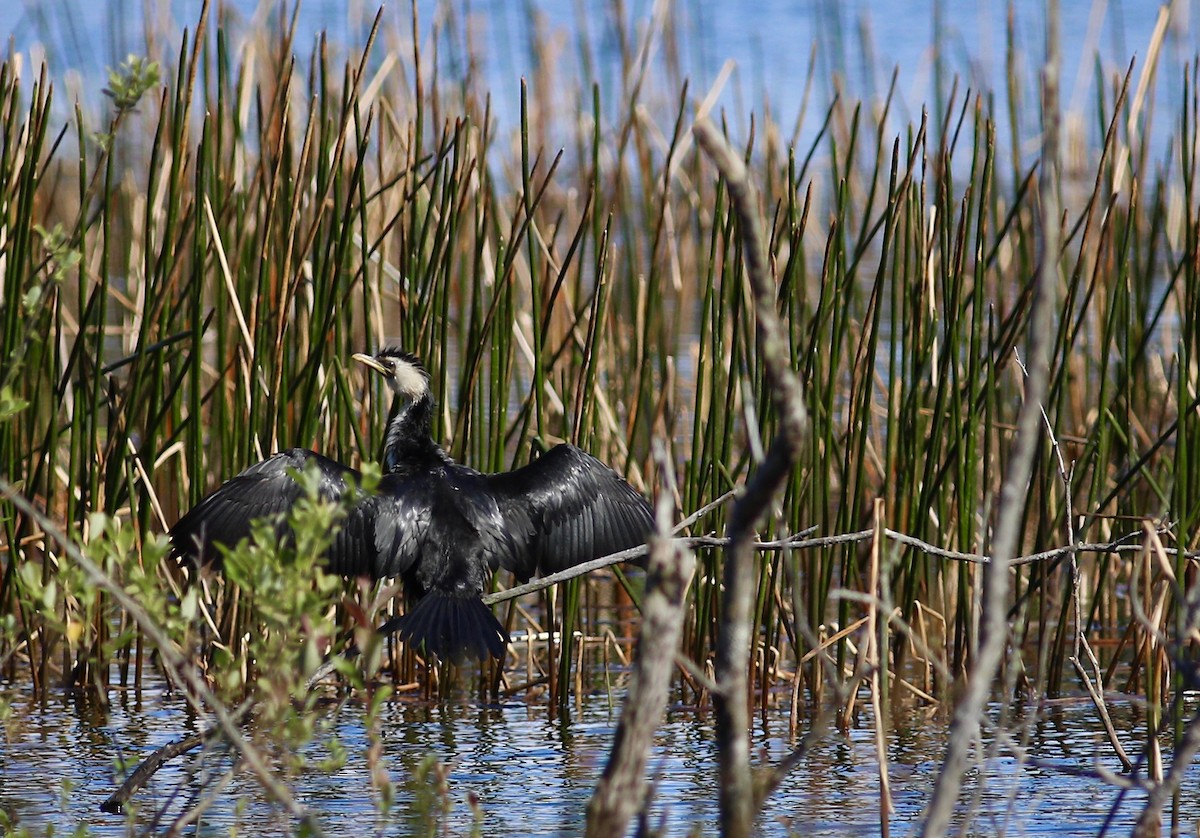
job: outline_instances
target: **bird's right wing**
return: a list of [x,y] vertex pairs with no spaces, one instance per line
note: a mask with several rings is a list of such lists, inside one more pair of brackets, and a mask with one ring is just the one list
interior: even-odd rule
[[547,574],[645,543],[653,527],[653,514],[647,501],[611,468],[575,446],[561,443],[530,464],[510,472],[486,476],[516,548],[513,559],[500,562],[523,582],[536,572]]
[[[317,469],[319,497],[331,501],[340,501],[351,486],[360,483],[360,472],[316,453],[302,449],[292,449],[274,455],[247,468],[206,497],[178,521],[170,531],[173,553],[181,560],[191,564],[220,566],[222,558],[218,545],[232,546],[251,535],[251,523],[260,519],[272,520],[281,539],[288,534],[287,519],[292,507],[303,496],[303,488],[293,476],[293,471],[302,472],[309,468]],[[350,507],[334,538],[327,555],[331,571],[349,576],[371,573],[376,563],[377,550],[374,527],[378,496],[364,496]]]

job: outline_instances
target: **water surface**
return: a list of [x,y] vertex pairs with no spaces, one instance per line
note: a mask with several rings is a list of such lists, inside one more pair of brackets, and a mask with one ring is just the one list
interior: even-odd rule
[[[328,727],[303,754],[314,765],[329,756],[329,736],[336,736],[349,754],[345,766],[330,774],[314,767],[287,779],[296,796],[330,834],[359,834],[380,825],[388,835],[425,832],[415,801],[426,786],[414,780],[428,754],[449,768],[447,807],[441,823],[447,835],[469,834],[478,816],[481,834],[579,834],[589,794],[604,765],[617,721],[605,694],[588,697],[569,720],[553,719],[545,704],[515,698],[493,706],[462,698],[433,703],[401,695],[385,703],[380,724],[384,763],[397,789],[397,803],[386,821],[378,818],[365,757],[369,745],[363,705],[355,699],[322,705]],[[101,813],[98,806],[118,786],[117,757],[135,761],[165,743],[200,727],[181,699],[158,684],[136,694],[117,693],[107,713],[74,693],[39,704],[19,687],[4,691],[13,708],[0,749],[0,809],[35,832],[70,831],[83,823],[96,835],[126,834],[126,819]],[[1075,699],[1024,713],[1012,725],[1027,736],[1027,751],[1041,762],[1036,768],[1005,752],[989,760],[987,782],[980,786],[978,769],[968,777],[962,805],[979,807],[972,835],[1099,835],[1113,809],[1109,834],[1127,835],[1145,799],[1138,793],[1124,795],[1099,780],[1065,773],[1099,764],[1119,773],[1090,703]],[[761,824],[763,835],[879,835],[879,782],[869,705],[863,705],[855,727],[844,733],[832,732],[799,766],[770,800]],[[657,791],[652,811],[672,835],[685,835],[693,826],[714,835],[717,828],[715,747],[711,713],[675,706],[659,733],[649,767]],[[914,834],[932,788],[945,743],[945,720],[931,708],[898,708],[887,745],[894,808],[892,834]],[[196,752],[172,760],[138,796],[137,831],[164,825],[196,800],[198,793],[231,765],[227,757]],[[247,834],[287,833],[295,827],[280,808],[266,801],[252,776],[239,773],[201,820],[194,834],[226,834],[234,825]],[[793,747],[784,710],[756,720],[754,743],[755,761],[777,763]],[[1116,700],[1113,718],[1128,750],[1135,755],[1146,727],[1133,705]],[[1200,799],[1186,794],[1181,813],[1187,834],[1200,822]],[[1184,787],[1196,789],[1200,770],[1193,765]],[[163,821],[153,821],[155,809],[164,810]]]

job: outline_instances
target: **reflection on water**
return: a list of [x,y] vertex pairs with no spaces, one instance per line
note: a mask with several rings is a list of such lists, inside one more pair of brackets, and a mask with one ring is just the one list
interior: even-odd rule
[[[463,700],[434,704],[396,697],[383,708],[384,759],[398,790],[388,834],[421,832],[412,778],[429,753],[448,767],[449,801],[444,834],[469,834],[478,817],[481,834],[579,834],[586,802],[607,755],[616,721],[603,695],[585,704],[569,722],[550,720],[545,706],[515,700],[493,707]],[[0,806],[12,819],[41,835],[48,825],[67,832],[82,824],[100,836],[126,833],[125,819],[100,813],[97,806],[116,788],[114,763],[119,756],[135,761],[159,745],[198,728],[181,699],[159,688],[116,699],[107,714],[73,695],[38,704],[17,688],[4,693],[13,709],[0,750]],[[1039,765],[1020,764],[1008,753],[990,760],[982,794],[977,772],[968,779],[962,804],[978,806],[974,835],[1096,835],[1115,806],[1111,834],[1127,834],[1145,798],[1063,772],[1100,764],[1119,772],[1089,703],[1079,700],[1045,708],[1020,729]],[[878,835],[878,779],[869,706],[853,730],[825,738],[771,799],[762,824],[764,835]],[[650,765],[656,781],[655,813],[675,836],[696,825],[706,834],[716,833],[715,756],[711,715],[677,707],[661,730]],[[336,736],[348,753],[346,765],[331,775],[315,768],[289,780],[298,798],[331,834],[357,834],[379,825],[365,757],[368,746],[361,703],[328,704],[328,728],[303,755],[313,766],[329,756],[329,736]],[[921,707],[897,710],[888,746],[896,834],[912,833],[930,793],[944,745],[944,719]],[[235,824],[247,834],[291,832],[287,815],[264,799],[252,777],[239,773],[203,818],[197,834],[225,834]],[[144,809],[165,808],[165,823],[194,802],[196,793],[229,769],[227,757],[189,754],[172,761],[135,799]],[[756,756],[776,762],[790,751],[786,717],[756,724]],[[1114,721],[1132,754],[1144,734],[1144,721],[1128,703],[1113,706]],[[1180,815],[1189,833],[1200,818],[1200,800],[1185,794]],[[1195,789],[1200,773],[1194,766],[1183,786]],[[137,828],[152,827],[151,815],[143,811]]]

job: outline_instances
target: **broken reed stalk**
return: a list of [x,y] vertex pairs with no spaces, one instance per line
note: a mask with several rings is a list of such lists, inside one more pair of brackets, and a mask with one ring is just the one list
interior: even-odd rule
[[922,827],[922,836],[940,836],[946,834],[972,748],[980,734],[980,723],[1008,641],[1007,611],[1010,561],[1016,554],[1035,452],[1041,435],[1040,424],[1049,375],[1050,348],[1060,255],[1060,172],[1058,78],[1058,0],[1050,0],[1047,10],[1046,41],[1047,54],[1042,80],[1044,127],[1038,190],[1042,247],[1028,327],[1028,375],[1009,464],[1001,486],[991,562],[986,565],[981,599],[980,644],[966,678],[965,691],[953,714],[946,753]]
[[[1135,825],[1133,835],[1137,838],[1156,836],[1162,833],[1162,812],[1168,801],[1179,793],[1184,777],[1200,750],[1200,710],[1188,721],[1171,755],[1171,766],[1164,775],[1158,739],[1172,722],[1160,712],[1156,721],[1152,713],[1148,718],[1148,745],[1143,755],[1148,755],[1151,785],[1146,803]],[[1180,586],[1174,576],[1158,535],[1147,521],[1144,525],[1145,539],[1144,561],[1149,565],[1154,555],[1170,588],[1180,591]],[[1159,631],[1163,613],[1156,607],[1153,617],[1147,616],[1143,607],[1138,604],[1135,590],[1134,601],[1136,618],[1146,631],[1148,650],[1152,650],[1166,639]],[[1200,602],[1194,589],[1186,594],[1176,593],[1185,611],[1182,636],[1193,636],[1200,627]],[[1161,677],[1148,667],[1147,681]],[[1148,583],[1153,578],[1148,566],[1143,573]],[[1148,652],[1147,658],[1157,657],[1158,652]],[[1166,597],[1165,591],[1158,601],[1163,602]],[[1152,687],[1148,686],[1146,692],[1150,695]]]
[[1139,817],[1132,834],[1137,838],[1147,838],[1160,835],[1162,831],[1162,812],[1168,800],[1180,790],[1184,777],[1200,750],[1200,711],[1198,711],[1187,724],[1183,737],[1174,750],[1171,767],[1162,778],[1153,783],[1145,806]]
[[894,810],[891,798],[886,745],[886,704],[882,699],[881,680],[886,681],[886,649],[882,647],[880,641],[879,608],[883,593],[880,583],[880,568],[883,558],[884,540],[883,536],[884,506],[882,499],[877,498],[874,505],[876,535],[871,544],[868,588],[872,595],[868,607],[868,620],[865,632],[867,661],[870,668],[870,688],[874,720],[874,739],[879,779],[880,804],[879,811],[881,835],[887,838],[890,834],[890,816]]
[[[657,508],[658,532],[651,540],[639,643],[632,678],[607,764],[587,807],[586,836],[624,835],[633,816],[645,807],[647,791],[644,774],[654,734],[663,717],[674,671],[674,659],[680,644],[687,593],[695,566],[695,556],[678,541],[669,537],[670,488],[660,494]],[[665,462],[665,452],[657,445],[660,462]]]
[[750,836],[758,807],[750,766],[749,738],[748,671],[752,640],[752,624],[757,578],[754,565],[753,535],[755,526],[788,479],[809,426],[801,383],[790,367],[789,335],[776,310],[778,292],[770,269],[756,191],[745,165],[711,122],[703,118],[692,127],[697,141],[723,175],[739,225],[747,278],[753,297],[758,349],[781,427],[765,459],[747,482],[744,493],[734,504],[727,529],[728,540],[723,575],[725,589],[717,640],[715,704],[719,769],[720,832],[727,838]]

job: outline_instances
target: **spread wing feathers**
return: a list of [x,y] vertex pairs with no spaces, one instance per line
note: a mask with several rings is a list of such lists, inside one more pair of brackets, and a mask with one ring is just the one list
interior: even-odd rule
[[517,471],[486,476],[516,547],[512,556],[502,556],[501,563],[523,582],[536,573],[548,574],[619,551],[643,544],[653,528],[653,515],[649,503],[612,469],[582,450],[563,443]]
[[[302,449],[292,449],[272,456],[251,466],[222,485],[183,516],[170,531],[173,552],[181,560],[192,564],[220,566],[222,556],[216,545],[233,546],[251,534],[251,523],[258,519],[274,519],[277,535],[281,538],[288,536],[287,517],[293,505],[303,494],[302,488],[291,473],[315,467],[319,473],[319,495],[326,500],[337,501],[360,476],[359,472],[316,453]],[[375,521],[379,498],[373,496],[364,498],[351,508],[334,538],[327,557],[332,571],[348,576],[370,573],[377,562]]]
[[389,474],[381,482],[378,494],[368,502],[368,510],[363,516],[365,523],[373,529],[369,542],[375,554],[367,569],[374,578],[401,576],[414,565],[425,550],[434,508],[420,499],[418,493],[412,491],[414,481]]

